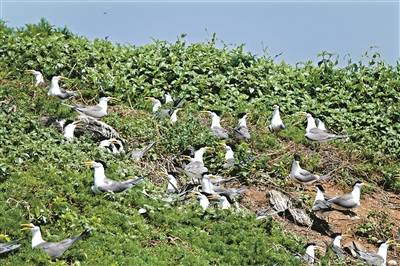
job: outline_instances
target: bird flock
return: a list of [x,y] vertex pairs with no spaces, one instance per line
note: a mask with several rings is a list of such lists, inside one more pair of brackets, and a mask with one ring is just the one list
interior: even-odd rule
[[[225,185],[236,178],[227,179],[216,175],[210,174],[203,160],[204,153],[214,149],[210,147],[196,147],[191,152],[190,156],[182,154],[182,160],[189,160],[183,166],[180,172],[174,172],[163,169],[159,173],[168,180],[166,191],[168,197],[164,200],[188,199],[196,197],[202,210],[206,211],[211,205],[221,209],[240,208],[236,198],[246,191],[245,187],[229,187]],[[99,147],[116,155],[127,153],[123,139],[110,126],[99,120],[108,114],[108,102],[114,98],[106,96],[100,98],[98,104],[93,106],[75,105],[67,104],[63,101],[76,97],[78,93],[60,88],[59,81],[67,78],[60,76],[53,76],[51,81],[47,96],[59,98],[63,105],[70,107],[79,114],[76,121],[56,119],[55,123],[61,130],[66,140],[71,141],[79,135],[78,128],[82,126],[84,130],[92,131],[100,134]],[[214,110],[199,111],[208,114],[211,119],[210,131],[216,138],[221,140],[220,145],[225,151],[225,162],[222,167],[226,169],[234,167],[235,163],[234,149],[225,141],[232,139],[239,141],[248,141],[251,137],[247,123],[247,113],[240,113],[237,125],[231,132],[221,126],[221,112]],[[360,206],[361,190],[363,182],[357,181],[350,192],[344,195],[332,196],[327,195],[321,184],[316,185],[316,196],[312,207],[310,211],[323,219],[327,213],[334,211],[345,211],[354,214],[351,210]],[[349,236],[338,232],[331,235],[332,241],[329,247],[339,258],[343,259],[349,254],[363,261],[369,265],[386,265],[386,260],[388,247],[395,240],[388,240],[381,243],[377,252],[371,252],[363,251],[353,240],[353,245],[344,249],[341,245],[342,236]],[[107,178],[106,174],[107,164],[100,160],[92,160],[84,163],[94,170],[94,180],[91,189],[93,193],[117,193],[125,191],[143,182],[144,177],[138,177],[122,181],[117,181]],[[58,258],[77,241],[88,235],[92,229],[88,228],[79,235],[57,242],[48,242],[43,240],[39,226],[30,223],[21,225],[23,230],[30,230],[32,234],[32,248],[39,248],[46,252],[51,258]],[[178,112],[183,109],[184,103],[183,99],[175,101],[167,91],[164,95],[164,106],[158,98],[150,97],[145,97],[152,101],[152,113],[159,119],[169,119],[171,124],[178,123]],[[304,136],[308,140],[320,143],[338,139],[348,139],[348,135],[339,135],[328,131],[323,121],[316,119],[309,113],[303,113],[307,119],[307,125]],[[289,178],[303,187],[308,186],[316,182],[322,182],[330,177],[317,175],[300,167],[301,156],[295,153],[290,171]],[[270,132],[276,134],[286,128],[281,117],[279,106],[275,105],[268,128]],[[305,254],[293,254],[307,264],[313,264],[317,261],[315,249],[320,248],[314,243],[308,243],[305,247]],[[19,249],[21,245],[18,240],[0,244],[0,254],[5,254]],[[142,149],[129,151],[131,158],[139,161],[154,144],[153,142]],[[41,72],[34,70],[26,70],[35,77],[35,86],[45,86],[45,81]],[[184,185],[175,178],[181,173],[190,178]],[[145,213],[145,209],[141,209],[139,213]]]

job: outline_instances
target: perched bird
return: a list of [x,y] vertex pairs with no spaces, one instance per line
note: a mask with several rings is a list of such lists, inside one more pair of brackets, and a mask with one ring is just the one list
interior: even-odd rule
[[[144,97],[151,100],[153,104],[152,109],[153,114],[160,119],[170,118],[171,122],[175,123],[177,120],[177,114],[176,110],[181,108],[183,104],[183,99],[180,99],[172,103],[172,107],[170,104],[168,108],[162,108],[162,106],[161,101],[156,98],[152,97]],[[172,122],[172,120],[175,120],[175,122]]]
[[221,118],[220,119],[221,112],[217,111],[201,111],[210,114],[212,118],[211,130],[212,130],[214,136],[220,139],[227,139],[229,138],[228,131],[221,126],[220,122]]
[[337,256],[337,257],[342,259],[344,258],[346,253],[345,252],[342,248],[341,245],[341,240],[343,235],[340,233],[335,233],[330,236],[334,239],[333,240],[330,246],[330,247]]
[[26,72],[33,74],[35,78],[35,86],[38,86],[44,84],[44,78],[41,72],[40,71],[32,70],[26,70]]
[[65,251],[69,248],[77,241],[83,238],[84,236],[88,235],[91,229],[87,229],[80,234],[81,235],[76,236],[63,240],[59,242],[47,242],[43,240],[41,233],[40,228],[31,223],[29,224],[22,224],[22,230],[30,230],[32,233],[32,248],[39,248],[43,250],[52,258],[58,258],[62,256]]
[[20,248],[21,245],[18,240],[13,240],[15,241],[12,241],[4,243],[0,243],[0,256],[15,251]]
[[230,202],[228,201],[227,197],[223,196],[220,196],[219,203],[218,201],[218,206],[222,209],[229,209],[231,206]]
[[364,261],[369,265],[378,266],[385,266],[386,264],[387,254],[387,250],[389,246],[389,244],[393,241],[389,240],[387,241],[382,243],[379,248],[377,252],[378,253],[371,253],[363,251],[357,247],[356,243],[353,240],[353,245],[356,256],[360,259]]
[[153,141],[151,142],[141,149],[136,149],[131,151],[130,153],[130,157],[136,161],[138,161],[145,156],[150,149],[154,146],[155,142],[156,141]]
[[75,130],[77,126],[78,122],[79,123],[81,122],[79,121],[66,120],[63,124],[63,129],[62,127],[64,137],[65,139],[70,141],[71,139],[72,141],[75,136]]
[[99,147],[107,150],[113,153],[114,154],[119,154],[124,153],[124,147],[122,141],[116,138],[112,138],[108,139],[105,139],[101,141],[100,140]]
[[279,106],[278,105],[274,105],[274,111],[271,120],[270,124],[268,127],[271,132],[277,132],[281,130],[285,129],[285,125],[284,125],[282,120],[280,116]]
[[213,186],[213,189],[215,193],[221,196],[225,196],[231,203],[235,201],[235,198],[239,196],[246,191],[247,191],[247,189],[246,187],[234,188],[226,188],[219,186]]
[[178,193],[179,191],[179,190],[176,178],[175,177],[173,174],[174,173],[167,172],[168,182],[167,189],[167,193]]
[[249,140],[250,138],[250,134],[247,125],[247,120],[246,122],[247,116],[247,114],[245,113],[240,113],[239,115],[240,119],[239,119],[237,127],[234,130],[235,136],[237,139],[244,140]]
[[330,203],[334,204],[335,207],[340,207],[338,208],[349,210],[357,207],[360,206],[360,202],[361,188],[364,184],[363,182],[359,181],[358,181],[353,185],[353,189],[352,192],[345,194],[341,196],[334,197],[327,200]]
[[305,245],[305,247],[306,251],[304,255],[300,257],[303,261],[309,264],[314,264],[315,260],[315,248],[318,246],[314,243],[309,243]]
[[165,104],[172,103],[174,102],[172,97],[169,92],[165,92],[164,95],[165,100]]
[[208,147],[202,147],[195,151],[194,156],[194,158],[190,158],[190,163],[186,164],[184,168],[184,172],[191,178],[194,183],[196,183],[202,178],[202,174],[208,172],[208,168],[204,166],[203,157],[204,153],[207,151]]
[[50,87],[48,92],[48,96],[55,96],[62,100],[68,99],[77,95],[77,93],[75,92],[62,89],[59,85],[59,81],[62,79],[66,79],[65,77],[61,76],[53,76],[51,82]]
[[312,209],[313,212],[324,211],[325,211],[331,210],[331,206],[333,204],[329,202],[325,199],[324,192],[325,192],[323,187],[321,185],[317,185],[316,188],[317,192]]
[[319,142],[326,142],[331,140],[338,139],[346,138],[349,136],[345,135],[338,135],[331,133],[328,132],[317,127],[314,119],[311,114],[307,113],[306,118],[307,116],[307,124],[305,137],[310,140],[316,141]]
[[162,105],[161,101],[153,97],[146,97],[146,99],[150,99],[151,100],[153,105],[152,107],[152,111],[153,113],[157,113],[160,109]]
[[234,152],[233,152],[232,148],[224,143],[223,143],[225,150],[225,162],[223,166],[225,169],[233,167],[235,162],[234,156]]
[[76,111],[81,115],[90,117],[95,119],[99,119],[107,115],[108,104],[109,103],[107,102],[114,98],[111,97],[101,97],[98,104],[93,106],[70,105],[64,104],[65,105],[72,108]]
[[176,108],[178,109],[175,109],[172,113],[170,117],[170,120],[171,124],[175,124],[176,123],[178,119],[177,114],[179,110],[180,112],[181,108]]
[[207,195],[210,195],[215,193],[213,187],[213,185],[210,179],[211,174],[210,176],[207,171],[206,173],[203,173],[202,176],[200,183],[201,184],[202,192],[203,193]]
[[94,193],[111,192],[117,193],[122,192],[126,190],[135,186],[143,181],[143,177],[136,178],[123,181],[115,181],[110,179],[105,176],[105,172],[106,164],[102,161],[98,160],[96,161],[89,161],[85,162],[86,165],[94,168],[94,185],[90,188]]
[[195,193],[198,195],[197,198],[199,201],[199,203],[203,210],[206,210],[209,206],[210,203],[207,197],[207,196],[204,195],[200,193]]
[[309,185],[316,181],[320,179],[320,176],[316,175],[313,174],[308,171],[301,168],[299,163],[300,161],[300,157],[297,153],[296,155],[295,153],[291,168],[290,177],[294,179],[297,182],[303,185]]
[[321,120],[318,118],[314,121],[316,121],[317,128],[324,131],[328,131],[327,130],[325,126],[325,123]]

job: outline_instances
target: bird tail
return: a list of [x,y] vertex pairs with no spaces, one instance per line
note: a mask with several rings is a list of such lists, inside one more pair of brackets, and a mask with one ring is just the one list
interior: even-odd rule
[[143,150],[143,156],[150,150],[155,143],[155,141],[153,141],[149,143]]
[[144,181],[144,177],[137,177],[139,178],[128,180],[127,182],[133,186],[137,185]]
[[81,239],[84,237],[88,236],[92,230],[92,228],[87,228],[78,236],[80,240]]

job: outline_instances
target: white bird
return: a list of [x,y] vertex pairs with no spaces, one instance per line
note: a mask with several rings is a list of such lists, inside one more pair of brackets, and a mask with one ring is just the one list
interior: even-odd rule
[[271,119],[270,124],[268,127],[271,132],[277,132],[281,130],[285,129],[285,125],[284,125],[282,120],[280,116],[279,106],[278,105],[274,105],[274,109],[273,114]]
[[341,240],[343,235],[340,233],[335,233],[330,236],[334,239],[333,240],[331,246],[330,246],[333,251],[338,257],[339,258],[344,258],[345,256],[345,251],[342,249],[341,244]]
[[359,181],[358,181],[353,185],[353,189],[352,192],[339,196],[328,199],[327,201],[333,204],[337,207],[348,210],[360,206],[360,203],[361,189],[364,184],[363,182]]
[[165,104],[172,103],[173,103],[173,99],[171,95],[170,96],[169,92],[167,92],[164,94],[165,100]]
[[219,203],[218,201],[218,206],[222,209],[228,209],[232,206],[231,205],[226,197],[227,196],[220,196]]
[[305,246],[306,250],[306,251],[302,258],[305,261],[310,264],[313,264],[315,261],[315,248],[317,247],[315,243],[309,243]]
[[321,185],[317,185],[316,188],[317,192],[316,195],[312,209],[313,212],[323,211],[327,211],[331,209],[331,204],[333,204],[329,202],[325,199],[324,192],[325,192],[323,187]]
[[201,182],[200,182],[202,190],[202,193],[209,194],[207,195],[215,194],[213,187],[213,185],[210,179],[210,175],[206,173],[203,173],[202,176]]
[[204,195],[200,193],[198,193],[198,197],[197,198],[199,201],[199,203],[203,210],[206,210],[209,206],[210,203],[207,197],[207,196]]
[[48,96],[53,96],[57,97],[62,100],[68,99],[77,95],[77,93],[75,92],[62,89],[59,85],[59,81],[62,79],[66,79],[65,77],[61,76],[53,76],[51,82],[50,87],[48,92]]
[[217,111],[201,111],[210,114],[212,118],[211,131],[212,131],[214,136],[220,139],[227,139],[229,138],[228,131],[221,126],[220,122],[221,118],[220,119],[221,112]]
[[51,258],[57,258],[61,257],[66,250],[71,247],[74,243],[90,233],[91,229],[87,229],[80,234],[81,235],[76,236],[63,240],[59,242],[48,242],[43,240],[41,233],[40,228],[31,223],[29,224],[22,224],[22,230],[30,230],[32,233],[32,249],[37,248],[41,249],[47,253]]
[[167,171],[168,182],[167,189],[167,193],[178,193],[179,191],[179,190],[176,178],[175,177],[172,173],[168,173]]
[[234,129],[235,137],[239,139],[249,140],[251,136],[250,135],[247,125],[247,120],[246,122],[247,116],[247,114],[245,113],[240,113],[239,115],[240,119],[239,119],[237,127]]
[[95,119],[99,119],[107,115],[108,104],[109,103],[107,102],[114,98],[111,97],[101,97],[98,104],[93,106],[88,106],[74,105],[62,104],[72,108],[80,114],[84,116],[87,116]]
[[184,168],[185,173],[190,177],[191,177],[192,181],[195,183],[202,178],[202,174],[208,172],[208,168],[204,166],[203,157],[204,153],[207,151],[208,147],[202,147],[195,151],[194,156],[194,158],[190,158],[190,163],[186,164]]
[[77,124],[81,121],[74,121],[68,120],[63,123],[63,134],[65,139],[71,141],[75,136],[75,134],[74,133],[77,126]]
[[181,111],[181,108],[176,108],[178,109],[175,109],[170,117],[170,120],[171,124],[175,124],[176,123],[178,119],[177,114],[180,109]]
[[371,253],[363,251],[357,247],[357,246],[353,240],[353,242],[354,250],[358,258],[359,258],[364,261],[369,265],[378,266],[384,266],[386,265],[387,255],[387,250],[389,246],[390,243],[392,243],[392,240],[388,240],[380,245],[379,249],[378,249],[377,253]]
[[297,182],[303,185],[309,185],[316,181],[320,179],[320,176],[316,175],[313,174],[308,171],[301,168],[299,163],[300,161],[300,156],[297,154],[295,154],[291,169],[290,176],[292,178]]
[[152,107],[152,111],[153,113],[157,113],[161,107],[162,105],[161,101],[153,97],[146,97],[146,99],[150,99],[151,100],[153,105]]
[[94,168],[94,185],[90,188],[94,193],[111,192],[117,193],[122,192],[126,190],[135,186],[143,181],[143,177],[133,179],[129,179],[124,181],[115,181],[110,179],[105,176],[105,172],[106,164],[102,161],[99,160],[95,161],[89,161],[85,162],[85,164]]
[[120,154],[125,152],[123,144],[121,140],[114,138],[109,138],[111,139],[106,139],[101,141],[99,145],[99,147],[107,150],[113,153],[114,154]]
[[321,142],[326,142],[332,140],[344,138],[345,138],[349,137],[346,135],[338,135],[331,133],[327,132],[325,127],[325,130],[318,128],[314,119],[311,114],[307,113],[306,118],[307,116],[307,124],[305,137],[310,140]]
[[32,70],[26,70],[26,72],[33,74],[35,78],[35,86],[38,86],[44,84],[44,78],[41,72],[40,71]]
[[223,166],[225,169],[233,167],[235,162],[234,156],[234,152],[233,152],[232,148],[224,143],[222,143],[225,149],[225,162]]

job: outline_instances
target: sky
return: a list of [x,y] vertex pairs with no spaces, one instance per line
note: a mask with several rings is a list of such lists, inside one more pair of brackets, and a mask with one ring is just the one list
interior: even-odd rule
[[348,55],[355,60],[359,60],[364,52],[372,46],[377,46],[374,51],[379,51],[383,59],[390,64],[395,64],[400,57],[400,24],[399,17],[400,9],[399,0],[335,1],[324,0],[316,1],[261,1],[212,1],[208,0],[176,1],[159,0],[155,1],[112,1],[72,0],[66,1],[0,0],[0,16],[10,26],[21,27],[28,23],[36,23],[43,17],[55,26],[66,26],[73,32],[91,39],[108,37],[113,42],[143,45],[158,39],[174,42],[180,34],[185,33],[187,42],[201,42],[209,40],[214,32],[221,42],[230,45],[244,44],[247,51],[257,55],[263,55],[265,48],[271,56],[282,53],[277,59],[293,64],[309,60],[317,61],[317,54],[322,51],[329,51],[337,54],[342,58]]

